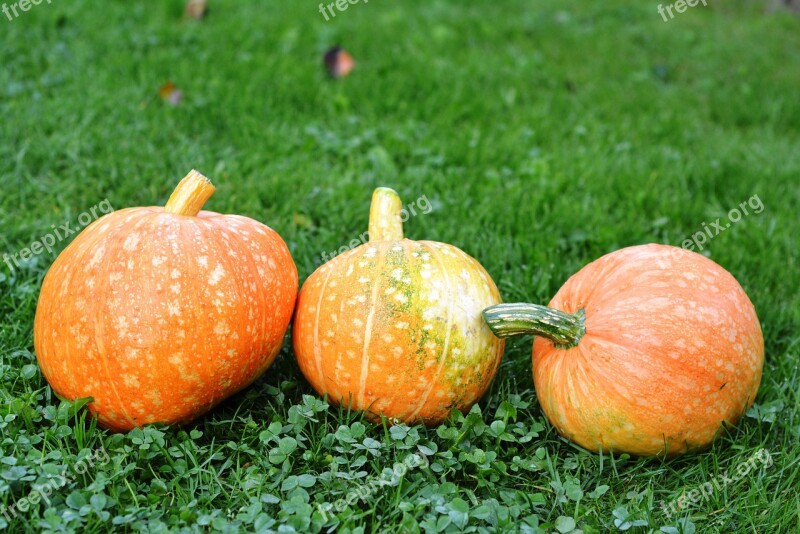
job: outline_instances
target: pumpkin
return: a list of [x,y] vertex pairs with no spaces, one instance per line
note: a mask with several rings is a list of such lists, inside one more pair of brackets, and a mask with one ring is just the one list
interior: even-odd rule
[[137,207],[109,213],[83,230],[56,260],[44,279],[37,307],[34,328],[35,352],[44,375],[56,393],[69,400],[92,397],[89,408],[102,425],[118,432],[154,422],[181,424],[196,418],[227,397],[247,386],[268,368],[280,350],[293,312],[298,286],[298,273],[285,243],[275,231],[247,217],[199,211],[215,190],[211,182],[194,170],[178,186],[165,207]]
[[436,424],[448,417],[453,409],[468,410],[484,393],[492,381],[502,356],[504,342],[496,338],[482,321],[481,312],[486,307],[500,302],[499,292],[491,278],[478,262],[456,247],[444,243],[404,239],[402,222],[403,206],[396,191],[379,187],[373,194],[367,242],[336,257],[319,268],[305,281],[300,293],[293,329],[293,344],[300,369],[315,390],[336,404],[363,411],[373,421],[386,417],[390,424],[398,422]]
[[529,304],[504,304],[485,309],[484,316],[491,329],[500,337],[533,333],[533,376],[537,397],[544,413],[560,434],[589,450],[646,455],[673,455],[705,447],[726,427],[735,423],[756,398],[764,361],[764,344],[760,325],[752,303],[733,276],[711,260],[699,254],[671,246],[653,244],[622,249],[596,260],[571,277],[546,307]]

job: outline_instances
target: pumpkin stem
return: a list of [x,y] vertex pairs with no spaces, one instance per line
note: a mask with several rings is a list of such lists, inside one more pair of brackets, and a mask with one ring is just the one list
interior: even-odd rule
[[373,242],[378,241],[398,241],[404,238],[403,230],[402,213],[403,208],[401,200],[397,192],[392,189],[384,187],[378,187],[374,192],[372,197],[369,220],[369,241]]
[[209,198],[213,195],[215,188],[208,178],[204,176],[196,170],[192,170],[177,186],[165,206],[165,211],[178,215],[193,216],[197,216]]
[[506,338],[511,336],[531,334],[545,337],[551,341],[559,348],[570,348],[578,345],[579,341],[586,332],[585,323],[585,311],[581,309],[572,314],[544,306],[525,303],[507,303],[489,307],[483,311],[484,320],[495,335],[500,338]]

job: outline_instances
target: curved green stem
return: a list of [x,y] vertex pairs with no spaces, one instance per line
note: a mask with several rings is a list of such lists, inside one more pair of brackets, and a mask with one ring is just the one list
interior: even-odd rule
[[483,318],[496,337],[503,338],[518,335],[535,335],[544,337],[550,340],[559,348],[570,348],[576,346],[586,332],[585,323],[585,311],[582,309],[572,314],[544,306],[525,303],[511,303],[496,305],[483,310]]
[[372,197],[369,220],[369,242],[382,241],[398,241],[404,239],[402,216],[403,205],[399,195],[392,189],[384,187],[380,187],[375,190]]

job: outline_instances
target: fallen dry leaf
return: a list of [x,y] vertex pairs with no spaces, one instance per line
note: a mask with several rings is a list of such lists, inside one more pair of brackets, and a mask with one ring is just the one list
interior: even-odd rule
[[324,64],[330,75],[334,78],[339,78],[347,76],[355,67],[355,61],[351,55],[345,50],[338,46],[331,48],[324,54]]
[[294,213],[293,216],[293,221],[296,226],[303,229],[310,228],[314,226],[312,219],[306,215],[301,213]]
[[207,12],[207,0],[188,0],[185,7],[185,15],[189,18],[196,20],[201,20],[206,16]]
[[160,87],[159,91],[159,95],[163,101],[173,106],[178,106],[182,99],[182,93],[171,80]]

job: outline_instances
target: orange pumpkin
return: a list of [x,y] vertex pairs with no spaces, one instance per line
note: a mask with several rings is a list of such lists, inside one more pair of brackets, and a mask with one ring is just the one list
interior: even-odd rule
[[297,271],[286,244],[275,231],[250,218],[199,211],[215,189],[207,179],[193,170],[179,185],[165,207],[131,208],[108,214],[85,229],[59,256],[44,279],[36,313],[34,335],[37,358],[46,379],[60,396],[70,399],[93,397],[89,408],[105,426],[121,432],[150,422],[186,423],[249,384],[270,366],[280,349],[293,311],[298,285]]
[[478,262],[454,246],[437,242],[404,240],[401,217],[402,205],[399,196],[389,188],[378,188],[373,195],[368,242],[336,257],[316,270],[306,281],[300,293],[293,331],[294,348],[301,371],[319,393],[328,395],[330,401],[365,411],[371,420],[385,415],[392,422],[423,422],[432,426],[445,419],[453,409],[467,410],[484,394],[494,376],[502,355],[504,342],[494,337],[481,319],[481,310],[500,301],[498,290],[490,277]]
[[760,383],[764,359],[763,337],[754,307],[734,277],[720,266],[700,254],[669,246],[652,244],[621,249],[590,264],[571,277],[550,302],[550,308],[527,304],[503,304],[484,311],[487,323],[499,337],[534,333],[533,374],[538,399],[546,416],[563,436],[592,451],[626,452],[638,455],[674,455],[707,446],[725,426],[734,424],[754,401]]

